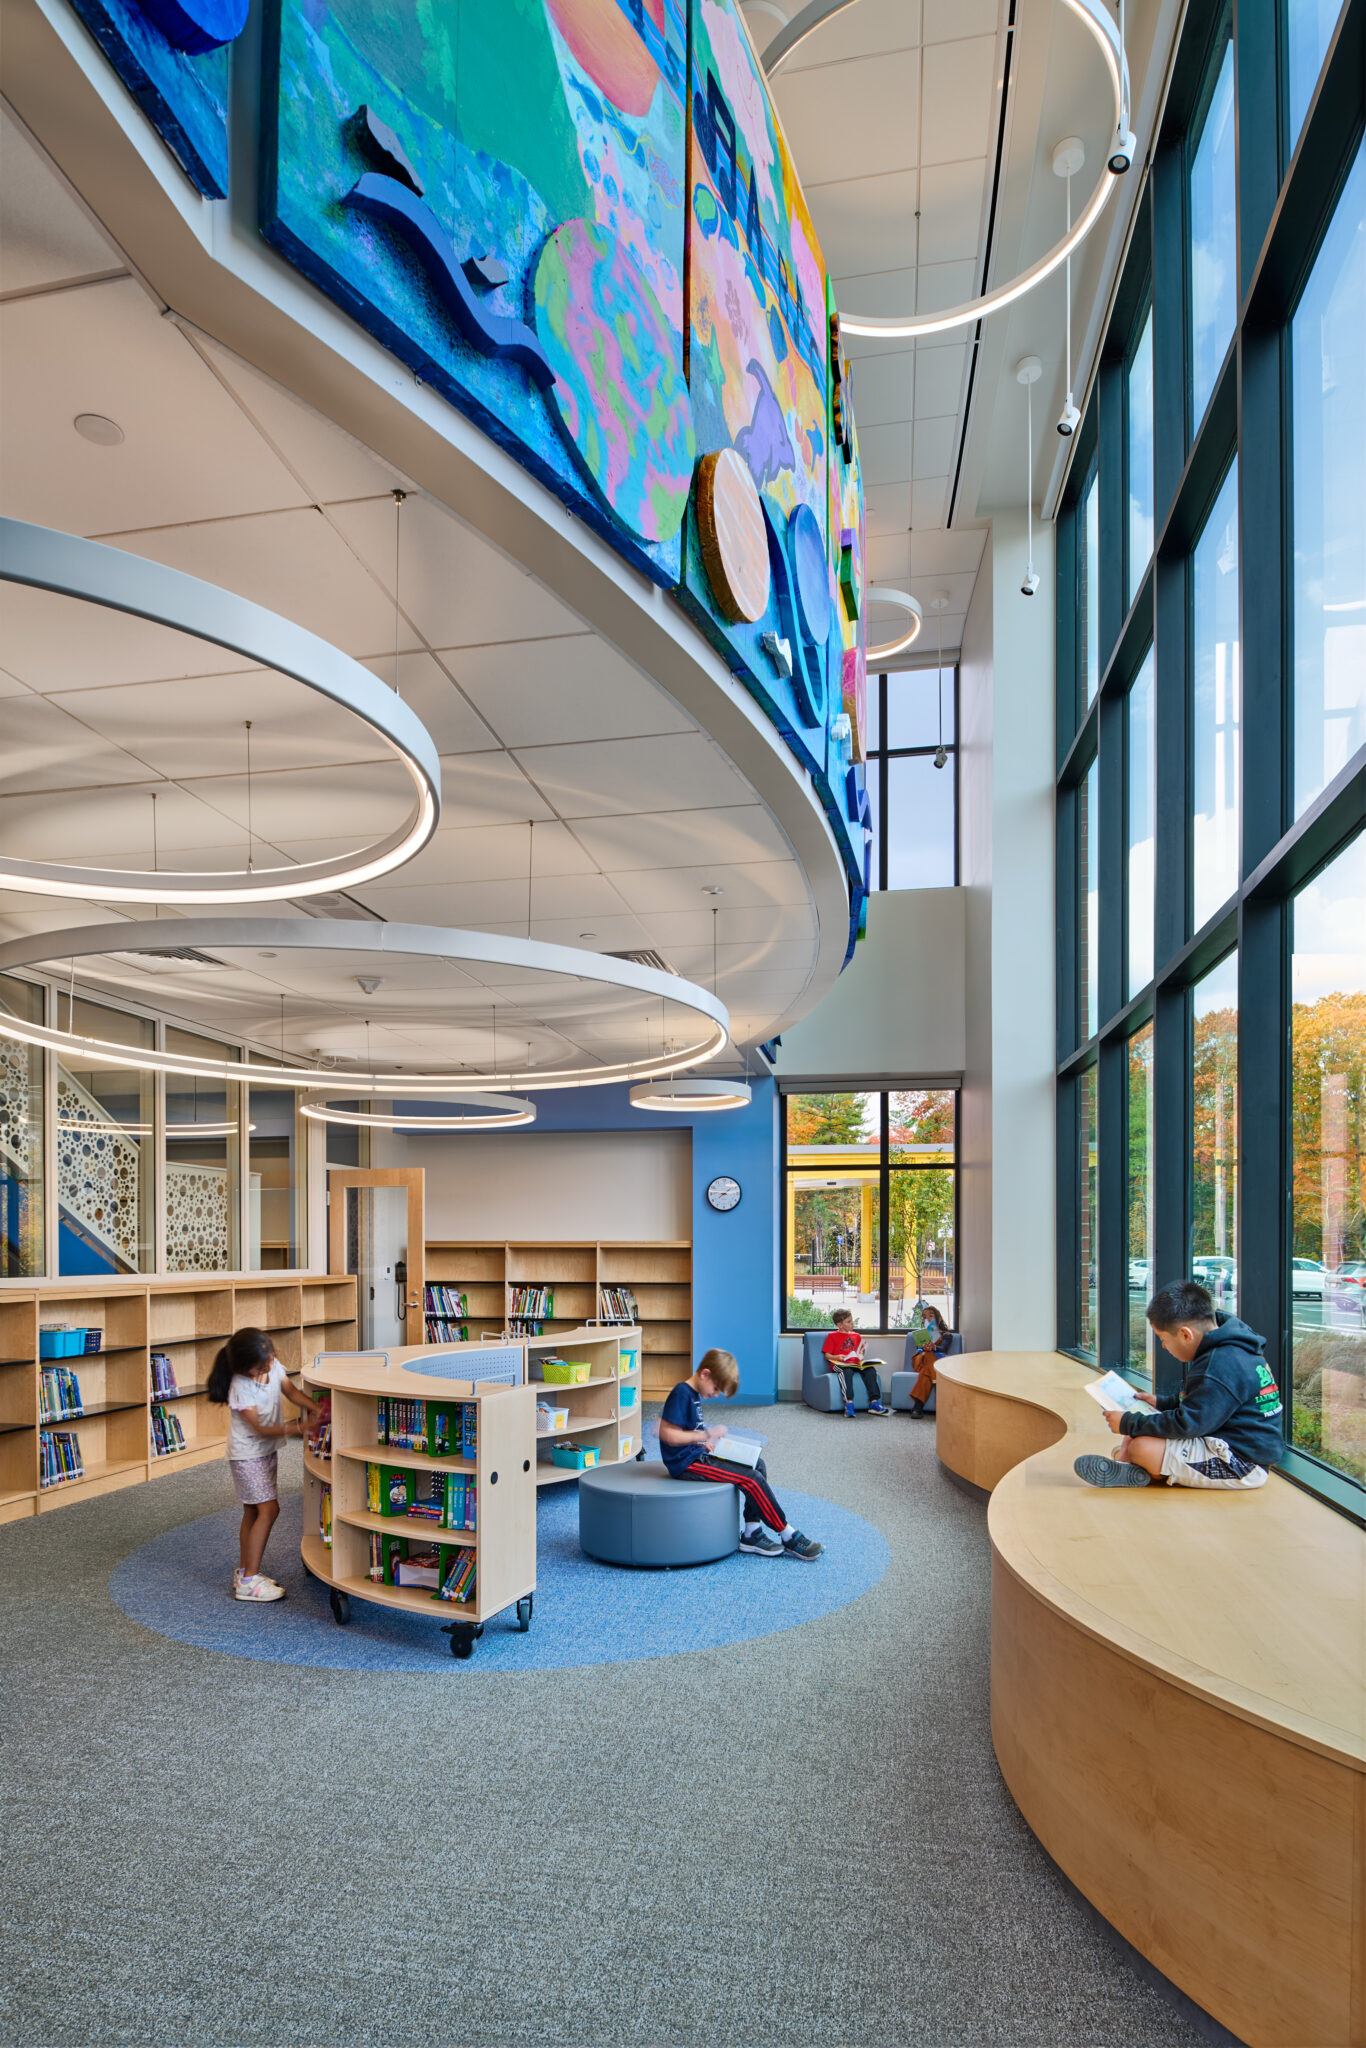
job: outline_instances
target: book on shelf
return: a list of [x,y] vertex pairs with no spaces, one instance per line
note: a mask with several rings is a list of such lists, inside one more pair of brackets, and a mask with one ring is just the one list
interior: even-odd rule
[[600,1309],[599,1319],[607,1322],[634,1325],[639,1319],[637,1304],[633,1291],[627,1287],[602,1285],[599,1289]]
[[477,1527],[477,1487],[464,1473],[416,1470],[370,1463],[366,1465],[367,1510],[373,1514],[423,1519],[445,1529],[472,1531]]
[[172,1411],[154,1402],[150,1410],[153,1455],[157,1457],[171,1456],[187,1448],[186,1438],[178,1416]]
[[332,1453],[332,1413],[330,1392],[324,1392],[320,1399],[316,1414],[311,1418],[308,1448],[311,1456],[322,1462],[330,1462]]
[[39,1405],[39,1422],[55,1421],[80,1417],[83,1413],[83,1401],[79,1381],[74,1370],[63,1366],[44,1366],[40,1370]]
[[402,1400],[395,1397],[379,1397],[377,1403],[377,1444],[438,1457],[460,1457],[474,1462],[477,1454],[477,1404],[445,1401]]
[[152,1388],[152,1397],[174,1398],[179,1396],[180,1391],[173,1364],[168,1354],[160,1351],[152,1351],[150,1355]]
[[539,1284],[513,1285],[511,1290],[510,1317],[514,1325],[524,1322],[542,1323],[555,1316],[554,1291],[550,1286]]
[[464,1552],[458,1551],[448,1554],[437,1597],[445,1601],[472,1602],[475,1596],[477,1567],[476,1555],[473,1551]]
[[[470,1549],[440,1547],[423,1538],[409,1538],[373,1532],[370,1537],[368,1577],[373,1583],[429,1591],[433,1598],[466,1599],[471,1598],[474,1579],[475,1555]],[[462,1583],[468,1590],[460,1592],[445,1592],[444,1585]]]
[[430,1344],[462,1343],[467,1341],[467,1298],[461,1289],[439,1283],[427,1283],[424,1288],[424,1317],[426,1342]]
[[40,1450],[40,1485],[42,1489],[84,1478],[83,1460],[78,1438],[74,1432],[54,1429],[42,1429],[39,1436]]
[[320,1487],[319,1514],[319,1534],[322,1544],[328,1549],[332,1548],[333,1539],[332,1518],[332,1486],[324,1482]]

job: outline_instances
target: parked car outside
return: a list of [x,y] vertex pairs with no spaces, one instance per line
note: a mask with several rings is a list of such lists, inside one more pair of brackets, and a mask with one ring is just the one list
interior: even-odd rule
[[1132,1258],[1129,1262],[1129,1286],[1131,1291],[1147,1292],[1149,1288],[1149,1261]]
[[1298,1296],[1323,1298],[1327,1280],[1327,1271],[1322,1262],[1295,1256],[1292,1260],[1292,1295]]

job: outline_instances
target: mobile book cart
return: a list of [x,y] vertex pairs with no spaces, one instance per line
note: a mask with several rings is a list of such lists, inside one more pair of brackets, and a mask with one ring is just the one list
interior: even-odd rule
[[[581,1326],[549,1336],[524,1339],[528,1373],[537,1401],[547,1401],[567,1412],[565,1425],[537,1436],[539,1459],[534,1475],[541,1487],[577,1479],[580,1468],[555,1461],[555,1452],[573,1448],[591,1453],[591,1463],[601,1466],[643,1458],[641,1395],[641,1331],[636,1327]],[[576,1378],[567,1381],[540,1377],[555,1372],[557,1360],[575,1360]]]
[[[444,1621],[452,1655],[468,1659],[487,1619],[514,1605],[521,1630],[530,1627],[536,1578],[536,1477],[535,1390],[524,1381],[524,1349],[517,1344],[395,1348],[387,1352],[319,1354],[303,1371],[307,1388],[331,1393],[330,1456],[305,1445],[305,1511],[301,1553],[304,1568],[329,1588],[333,1617],[340,1626],[349,1623],[353,1598]],[[416,1514],[373,1512],[369,1479],[371,1466],[417,1475],[454,1475],[461,1479],[473,1527],[448,1527]],[[455,1552],[475,1568],[472,1585],[463,1599],[438,1598],[429,1587],[372,1579],[373,1539],[408,1538],[439,1553],[439,1582],[446,1583]],[[438,1418],[456,1415],[455,1427],[438,1455],[392,1442],[394,1403],[404,1404],[405,1436],[429,1430],[428,1444],[436,1440]],[[379,1402],[387,1402],[385,1435],[392,1440],[381,1441]]]

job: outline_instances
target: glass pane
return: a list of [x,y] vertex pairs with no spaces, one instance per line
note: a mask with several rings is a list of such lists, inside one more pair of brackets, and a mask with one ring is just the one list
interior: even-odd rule
[[874,1092],[785,1094],[787,1144],[789,1161],[795,1163],[814,1150],[822,1161],[829,1158],[831,1147],[843,1153],[856,1152],[860,1161],[878,1162],[881,1130],[881,1095]]
[[1096,1252],[1098,1229],[1097,1192],[1097,1072],[1091,1067],[1077,1081],[1078,1130],[1078,1199],[1079,1245],[1078,1349],[1094,1358],[1097,1350],[1096,1298],[1097,1284]]
[[1130,689],[1127,704],[1128,785],[1128,994],[1131,998],[1153,977],[1154,963],[1155,800],[1154,657],[1151,650]]
[[870,850],[869,874],[870,878],[869,884],[871,891],[881,889],[881,758],[873,758],[868,761],[866,785],[869,802],[869,826],[873,834]]
[[953,1165],[956,1091],[949,1089],[892,1091],[888,1099],[889,1161],[894,1165]]
[[1192,426],[1199,426],[1234,331],[1237,288],[1234,75],[1232,38],[1224,43],[1212,93],[1191,161],[1189,184],[1190,232]]
[[1292,1442],[1366,1483],[1366,835],[1361,835],[1297,896],[1293,905],[1291,1146],[1292,1150]]
[[1357,158],[1291,326],[1294,574],[1294,810],[1297,817],[1366,741],[1366,382],[1363,337],[1366,332],[1366,153],[1363,147]]
[[854,1166],[817,1179],[809,1174],[788,1174],[788,1255],[786,1327],[793,1328],[825,1326],[836,1308],[849,1308],[859,1328],[875,1329],[880,1326],[879,1230],[880,1226],[879,1171],[875,1156],[871,1167]]
[[1084,626],[1085,702],[1088,707],[1097,692],[1100,673],[1099,632],[1099,516],[1098,473],[1093,473],[1083,504],[1082,584],[1080,603]]
[[1128,1367],[1134,1371],[1151,1374],[1151,1334],[1146,1318],[1146,1304],[1157,1286],[1154,1278],[1153,1127],[1153,1058],[1154,1028],[1151,1021],[1129,1039],[1127,1098],[1127,1169]]
[[1078,1037],[1081,1042],[1093,1035],[1098,1028],[1097,1001],[1098,935],[1097,900],[1097,841],[1096,832],[1097,766],[1093,763],[1078,793],[1077,826],[1078,928],[1077,937]]
[[1231,469],[1194,551],[1192,648],[1194,669],[1192,713],[1193,764],[1192,930],[1198,930],[1232,893],[1238,878],[1240,755],[1240,674],[1237,463]]
[[889,675],[887,684],[888,714],[887,745],[890,749],[927,746],[933,748],[942,740],[951,745],[954,739],[954,670],[947,667],[942,669],[910,671]]
[[[43,1102],[43,1053],[10,1038],[0,1038],[0,1278],[15,1279],[41,1276],[45,1270],[43,1189],[44,1125]],[[0,975],[0,1010],[22,1022],[41,1024],[44,1018],[42,988]]]
[[[359,1128],[328,1124],[324,1126],[327,1167],[369,1167],[368,1144],[363,1146],[361,1138],[369,1136]],[[356,1112],[367,1106],[358,1101],[341,1102],[335,1105],[347,1111]]]
[[950,752],[943,768],[934,767],[935,756],[892,757],[887,763],[888,793],[888,888],[893,889],[952,887],[955,881],[955,760]]
[[[166,1269],[172,1272],[210,1272],[239,1268],[239,1226],[240,1092],[236,1084],[168,1075],[166,1082],[166,1182],[165,1197]],[[220,1061],[237,1059],[236,1048],[168,1025],[165,1042],[168,1051]]]
[[[104,1064],[96,1052],[57,1065],[57,1182],[60,1274],[102,1274],[149,1271],[153,1263],[153,1170],[154,1088],[151,1074]],[[78,998],[73,1006],[64,992],[57,1001],[58,1028],[116,1045],[146,1049],[153,1045],[152,1022]]]
[[952,1170],[894,1171],[889,1177],[889,1328],[908,1328],[929,1305],[938,1309],[949,1329],[955,1328],[955,1176]]
[[304,1191],[303,1163],[305,1152],[297,1115],[297,1099],[293,1091],[281,1088],[250,1089],[249,1176],[249,1225],[248,1270],[279,1270],[305,1264]]
[[1340,13],[1339,0],[1287,0],[1287,87],[1290,147],[1293,151],[1318,80],[1324,58]]
[[867,678],[866,691],[866,744],[869,751],[877,749],[881,743],[881,678],[870,674]]
[[1127,383],[1128,485],[1128,602],[1132,604],[1151,558],[1154,540],[1154,490],[1153,337],[1151,308],[1129,366]]
[[1216,967],[1193,988],[1192,1103],[1193,1108],[1191,1268],[1193,1276],[1210,1290],[1217,1308],[1233,1314],[1237,1306],[1238,1001],[1236,953]]

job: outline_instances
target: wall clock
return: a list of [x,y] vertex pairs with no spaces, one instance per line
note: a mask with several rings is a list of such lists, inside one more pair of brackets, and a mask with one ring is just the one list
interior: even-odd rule
[[741,1199],[741,1186],[733,1177],[722,1175],[712,1180],[706,1190],[706,1199],[711,1208],[720,1213],[727,1213],[737,1207]]

